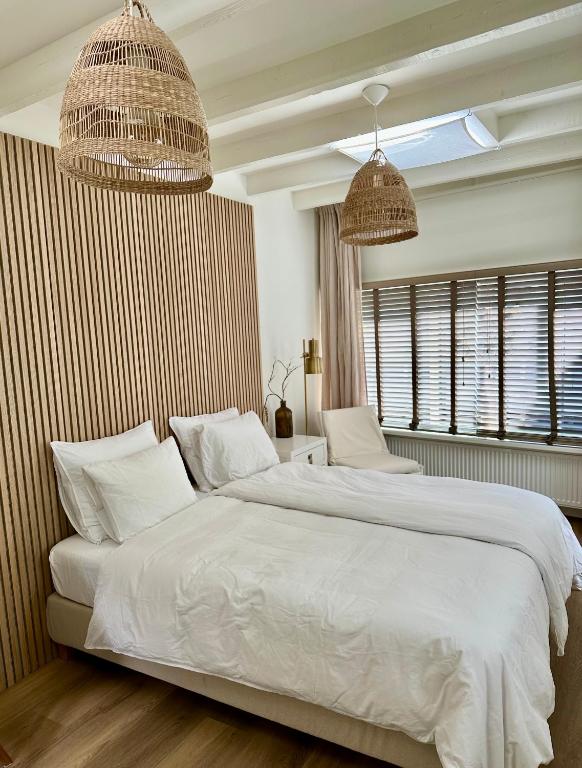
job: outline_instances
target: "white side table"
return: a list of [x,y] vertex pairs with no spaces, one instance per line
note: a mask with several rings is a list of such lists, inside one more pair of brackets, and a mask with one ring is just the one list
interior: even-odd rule
[[327,465],[327,442],[325,437],[317,436],[294,435],[292,438],[271,438],[276,451],[281,462],[300,462],[323,466]]

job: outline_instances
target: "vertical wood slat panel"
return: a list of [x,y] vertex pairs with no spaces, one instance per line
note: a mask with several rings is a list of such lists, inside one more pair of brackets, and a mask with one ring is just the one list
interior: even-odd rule
[[[41,345],[35,344],[42,331],[39,324],[39,308],[34,271],[32,221],[34,217],[34,195],[30,195],[31,185],[27,170],[32,164],[23,156],[23,145],[17,143],[15,171],[17,175],[15,191],[18,196],[18,206],[22,212],[17,229],[17,249],[23,255],[18,264],[18,298],[21,309],[20,317],[26,330],[28,353],[23,364],[23,380],[26,384],[25,395],[28,405],[27,425],[28,441],[24,450],[27,455],[43,452],[43,436],[49,427],[45,420],[48,406],[47,402],[44,363]],[[44,462],[40,462],[39,473],[32,474],[28,480],[29,491],[28,504],[32,505],[28,522],[31,546],[38,551],[46,546],[45,527],[45,508],[50,512],[50,500],[46,493],[47,475]],[[50,587],[50,576],[47,563],[37,560],[34,564],[34,594],[32,602],[33,626],[36,645],[36,659],[41,664],[50,654],[50,644],[43,630],[42,611],[44,607],[43,595]]]
[[168,416],[194,414],[235,405],[260,412],[262,397],[256,272],[252,207],[210,195],[173,198],[121,195],[78,185],[58,174],[53,149],[0,133],[0,509],[0,691],[51,659],[53,651],[45,625],[45,600],[51,589],[48,555],[51,546],[72,532],[58,501],[49,443],[51,439],[84,440],[121,432],[151,417],[161,438],[168,436]]

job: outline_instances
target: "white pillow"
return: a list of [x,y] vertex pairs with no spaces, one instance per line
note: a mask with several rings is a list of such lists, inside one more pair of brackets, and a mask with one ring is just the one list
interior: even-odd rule
[[59,493],[62,505],[72,525],[81,536],[92,543],[99,543],[108,537],[101,524],[97,513],[100,502],[83,472],[83,466],[100,461],[119,459],[157,445],[158,441],[151,421],[147,421],[135,428],[118,435],[95,440],[80,442],[51,441]]
[[91,479],[102,501],[99,513],[104,528],[113,540],[120,543],[184,509],[197,501],[196,493],[190,483],[175,440],[169,438],[160,444],[134,455],[115,461],[105,461],[85,466],[83,470]]
[[202,429],[200,439],[202,462],[205,475],[214,486],[219,487],[233,480],[245,478],[279,463],[279,459],[272,442],[256,414],[251,411],[239,417],[222,422],[205,424]]
[[189,417],[170,417],[169,422],[171,428],[178,440],[184,458],[200,490],[208,492],[214,488],[206,476],[203,469],[200,451],[200,435],[204,424],[208,423],[225,421],[239,416],[239,408],[233,407],[220,412]]

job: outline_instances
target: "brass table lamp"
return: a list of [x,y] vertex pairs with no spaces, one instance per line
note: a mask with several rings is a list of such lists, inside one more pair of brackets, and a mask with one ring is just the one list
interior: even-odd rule
[[307,388],[307,375],[320,374],[323,372],[322,361],[319,351],[319,341],[313,338],[307,341],[303,338],[303,352],[302,356],[304,363],[304,394],[305,416],[305,433],[307,436],[308,426]]

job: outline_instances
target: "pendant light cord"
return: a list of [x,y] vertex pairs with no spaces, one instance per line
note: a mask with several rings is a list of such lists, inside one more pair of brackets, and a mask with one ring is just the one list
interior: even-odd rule
[[378,120],[377,109],[377,105],[374,105],[374,115],[375,137],[375,149],[377,152],[378,148]]

